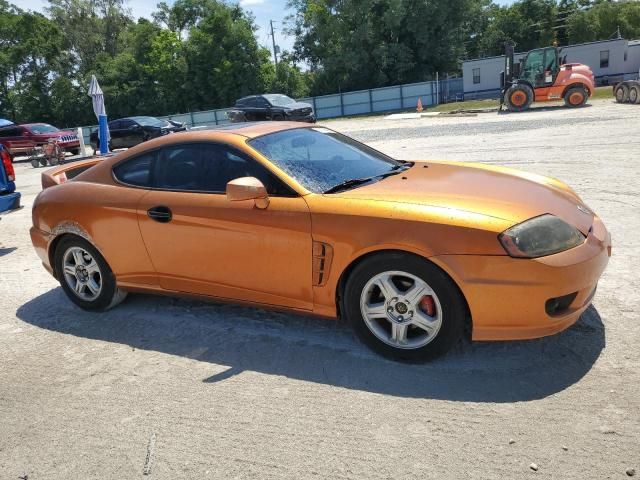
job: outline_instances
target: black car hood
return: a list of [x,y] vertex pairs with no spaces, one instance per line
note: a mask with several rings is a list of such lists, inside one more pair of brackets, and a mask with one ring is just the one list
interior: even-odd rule
[[290,104],[283,108],[291,110],[295,110],[307,108],[312,108],[311,104],[300,102],[296,102],[291,104]]

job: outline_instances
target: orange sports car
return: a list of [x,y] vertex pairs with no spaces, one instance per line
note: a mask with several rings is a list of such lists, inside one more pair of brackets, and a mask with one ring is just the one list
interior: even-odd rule
[[573,324],[590,303],[611,252],[611,238],[603,223],[567,185],[555,179],[499,167],[476,164],[397,160],[325,127],[276,122],[235,125],[169,135],[142,144],[118,154],[60,166],[43,173],[43,190],[34,201],[31,237],[37,253],[72,301],[87,310],[105,310],[117,304],[130,292],[202,296],[348,320],[361,340],[382,355],[408,360],[426,360],[444,352],[466,332],[476,340],[528,339],[553,334]]

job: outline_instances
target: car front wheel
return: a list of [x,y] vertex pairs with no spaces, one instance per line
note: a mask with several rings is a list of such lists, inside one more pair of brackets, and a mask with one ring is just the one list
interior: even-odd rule
[[114,275],[106,261],[93,245],[84,239],[73,235],[69,235],[61,239],[55,251],[55,270],[61,286],[71,301],[86,310],[106,310],[118,304],[126,297],[126,293],[117,287]]
[[359,338],[373,350],[388,358],[409,361],[426,361],[443,354],[463,335],[466,313],[466,305],[464,299],[451,279],[437,266],[419,257],[402,253],[385,253],[373,257],[358,265],[350,275],[345,286],[342,310]]

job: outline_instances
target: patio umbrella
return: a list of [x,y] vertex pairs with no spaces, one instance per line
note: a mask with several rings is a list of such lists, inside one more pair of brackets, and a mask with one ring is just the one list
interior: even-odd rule
[[106,111],[104,103],[104,96],[96,78],[95,75],[92,75],[89,87],[88,94],[92,99],[93,107],[94,112],[98,120],[99,126],[98,134],[100,141],[100,153],[104,154],[108,153],[108,147],[109,135]]

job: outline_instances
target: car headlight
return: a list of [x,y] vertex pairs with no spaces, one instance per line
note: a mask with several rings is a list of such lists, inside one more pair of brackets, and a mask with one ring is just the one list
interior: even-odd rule
[[555,254],[575,247],[583,243],[586,237],[578,229],[559,218],[550,214],[546,214],[525,221],[510,228],[499,235],[499,240],[506,251],[511,257],[524,258],[535,258]]

